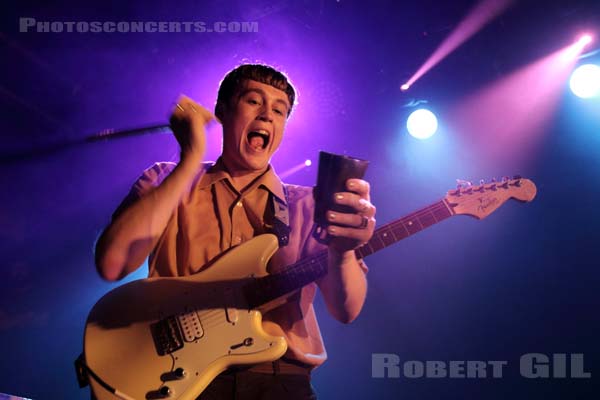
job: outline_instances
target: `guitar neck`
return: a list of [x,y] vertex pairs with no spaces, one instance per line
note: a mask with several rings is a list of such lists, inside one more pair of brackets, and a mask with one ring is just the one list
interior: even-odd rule
[[421,209],[395,221],[393,221],[376,229],[371,240],[361,247],[355,250],[356,254],[358,258],[363,258],[372,254],[388,246],[408,237],[453,215],[454,214],[443,199],[431,205]]
[[[270,301],[286,295],[326,275],[328,266],[326,249],[313,256],[303,259],[280,272],[256,279],[247,285],[244,290],[250,307],[256,308]],[[453,215],[454,214],[443,199],[431,205],[421,209],[397,220],[384,225],[376,229],[370,241],[354,251],[358,258],[363,258],[412,235]]]

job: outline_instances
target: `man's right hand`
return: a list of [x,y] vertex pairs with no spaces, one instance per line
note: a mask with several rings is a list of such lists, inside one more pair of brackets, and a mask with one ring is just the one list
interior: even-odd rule
[[206,150],[206,125],[215,117],[207,110],[186,96],[180,96],[171,116],[170,124],[181,149],[181,159],[177,167],[157,186],[148,187],[144,193],[136,192],[133,200],[119,212],[103,232],[96,244],[95,260],[98,271],[103,278],[112,281],[120,279],[136,269],[143,263],[155,246],[184,194],[188,191],[197,174]]
[[200,163],[203,160],[206,149],[206,125],[216,117],[209,111],[185,95],[181,95],[178,100],[176,105],[173,109],[170,119],[170,125],[179,144],[181,149],[181,160],[188,159],[195,160]]

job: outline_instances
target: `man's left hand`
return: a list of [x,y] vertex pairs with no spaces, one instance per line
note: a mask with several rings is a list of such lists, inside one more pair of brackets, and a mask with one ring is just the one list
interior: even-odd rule
[[369,241],[373,234],[376,222],[375,218],[376,208],[370,201],[370,186],[368,182],[360,179],[348,179],[346,183],[347,192],[334,193],[334,202],[341,205],[349,206],[355,212],[347,213],[342,213],[330,210],[327,211],[327,219],[330,224],[326,229],[331,238],[329,246],[341,254],[347,251],[354,250]]

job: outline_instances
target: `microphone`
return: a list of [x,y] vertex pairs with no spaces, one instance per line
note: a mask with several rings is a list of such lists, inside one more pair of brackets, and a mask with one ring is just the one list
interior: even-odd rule
[[171,133],[170,125],[162,123],[164,124],[157,124],[134,128],[116,131],[112,129],[107,129],[87,137],[84,140],[84,142],[94,142],[127,137],[158,133]]
[[171,133],[170,125],[163,123],[121,130],[107,129],[92,135],[82,138],[69,140],[65,140],[60,142],[50,143],[43,146],[14,153],[4,154],[0,153],[0,165],[24,162],[34,159],[51,155],[73,147],[83,145],[89,143],[93,143],[128,137],[159,133],[160,134]]

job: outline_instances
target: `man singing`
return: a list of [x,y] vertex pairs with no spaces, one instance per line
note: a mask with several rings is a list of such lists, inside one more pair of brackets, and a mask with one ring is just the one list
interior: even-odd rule
[[[229,71],[220,85],[215,111],[223,130],[223,152],[215,163],[204,162],[206,143],[205,127],[214,117],[210,112],[188,98],[181,97],[171,116],[171,126],[181,150],[179,163],[158,163],[144,172],[115,213],[96,245],[96,264],[102,278],[112,281],[120,279],[135,270],[149,257],[149,277],[185,276],[193,274],[227,250],[261,234],[277,232],[276,226],[287,228],[286,239],[270,261],[269,272],[273,273],[325,248],[312,237],[314,202],[311,188],[282,183],[269,162],[283,140],[285,127],[296,97],[295,90],[284,74],[266,65],[246,64]],[[344,324],[353,321],[362,309],[366,294],[366,266],[356,258],[354,249],[371,239],[375,224],[375,208],[370,202],[368,182],[352,178],[346,182],[347,190],[333,196],[336,203],[349,206],[354,212],[346,213],[327,211],[328,273],[314,283],[307,285],[284,303],[263,315],[263,328],[268,334],[285,337],[289,350],[277,361],[230,369],[217,376],[198,399],[316,399],[310,383],[310,371],[325,361],[326,354],[313,307],[315,290],[320,289],[330,314]]]

